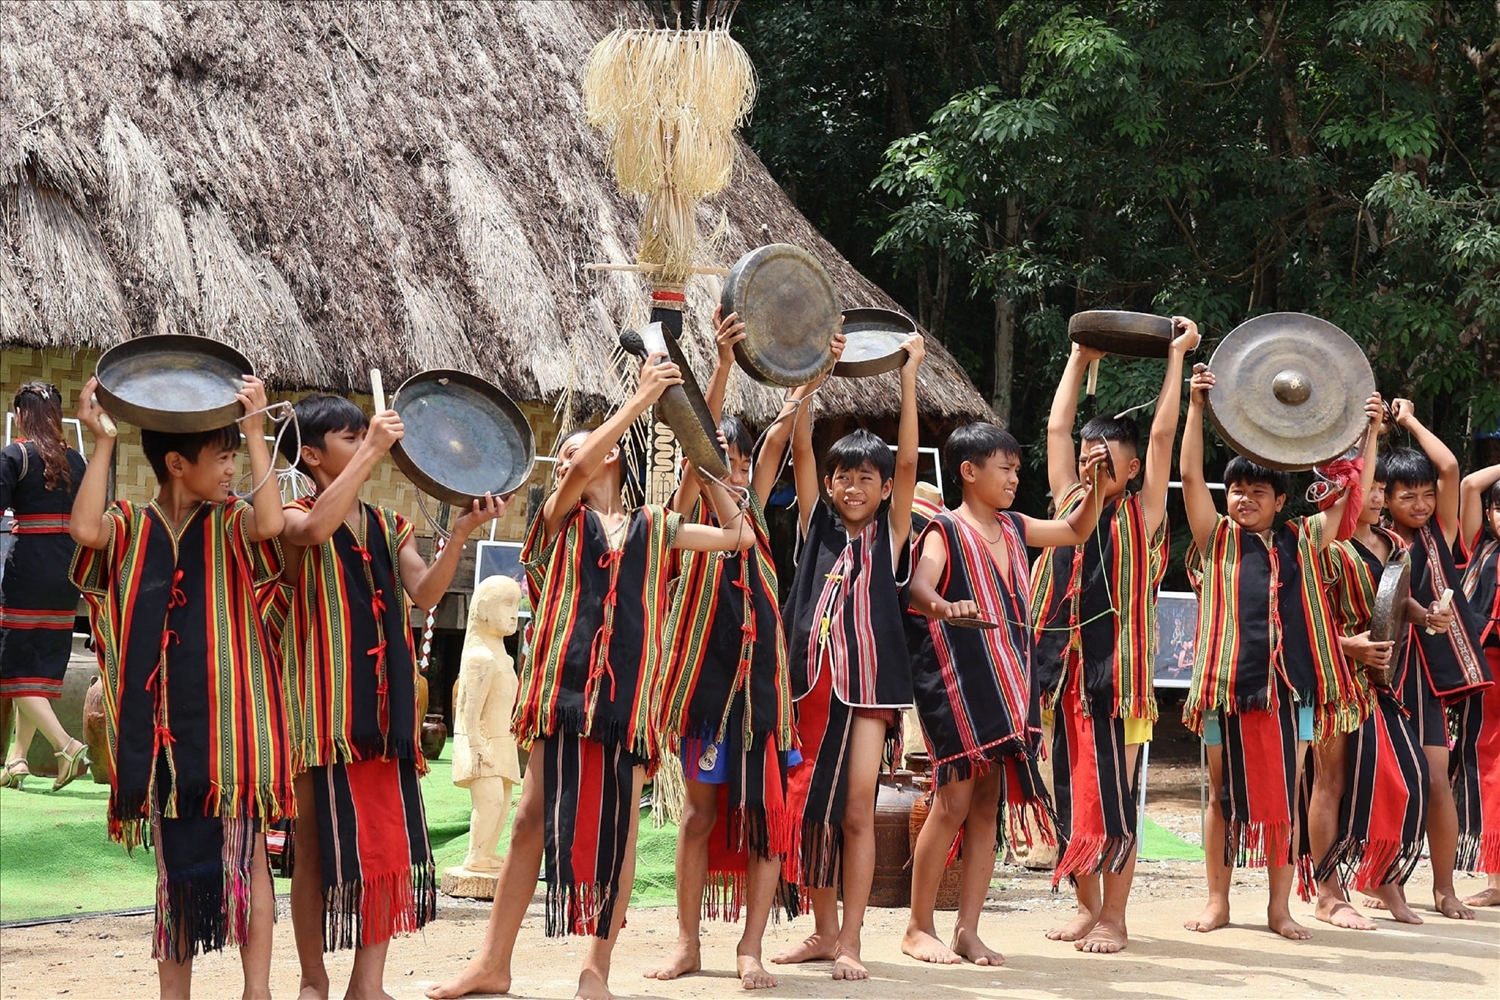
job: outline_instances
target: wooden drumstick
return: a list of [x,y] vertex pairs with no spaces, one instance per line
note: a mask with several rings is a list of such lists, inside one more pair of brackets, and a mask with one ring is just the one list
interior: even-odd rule
[[1096,358],[1090,362],[1087,371],[1086,396],[1096,396],[1097,382],[1100,363],[1100,359]]
[[[1453,588],[1446,588],[1443,592],[1436,604],[1437,612],[1440,613],[1446,612],[1450,607],[1454,593]],[[1437,634],[1437,630],[1428,626],[1425,630],[1427,634],[1433,635]]]
[[[106,412],[101,412],[99,418],[100,427],[109,438],[116,438],[118,434],[117,425],[111,416]],[[95,405],[99,405],[96,394],[94,400]]]
[[369,373],[375,413],[385,412],[387,408],[381,373],[379,369],[373,367]]

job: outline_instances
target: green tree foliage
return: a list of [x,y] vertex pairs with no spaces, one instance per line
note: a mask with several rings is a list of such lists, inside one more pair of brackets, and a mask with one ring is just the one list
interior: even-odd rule
[[[854,262],[887,284],[960,359],[1025,441],[1039,441],[1055,378],[1067,351],[1066,320],[1075,310],[1112,307],[1194,316],[1206,332],[1204,361],[1216,340],[1251,315],[1283,309],[1317,314],[1344,328],[1367,349],[1383,392],[1412,396],[1450,443],[1500,424],[1500,8],[1494,0],[1113,0],[1107,3],[886,1],[879,4],[760,0],[743,7],[739,29],[761,74],[763,91],[748,140],[805,211]],[[1162,370],[1150,362],[1105,362],[1097,407],[1111,413],[1153,398]]]

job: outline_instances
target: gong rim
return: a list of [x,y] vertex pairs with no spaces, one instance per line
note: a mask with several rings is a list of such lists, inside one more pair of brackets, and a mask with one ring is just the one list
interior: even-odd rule
[[1173,319],[1153,314],[1116,310],[1087,310],[1076,313],[1069,319],[1068,328],[1070,340],[1083,346],[1100,350],[1115,356],[1139,358],[1166,358],[1175,334]]
[[[1217,386],[1207,394],[1207,415],[1220,436],[1238,453],[1266,467],[1284,471],[1304,471],[1337,459],[1361,441],[1368,424],[1363,405],[1376,388],[1372,368],[1356,342],[1332,322],[1304,313],[1282,312],[1259,315],[1237,326],[1218,345],[1208,365],[1217,377]],[[1341,404],[1331,386],[1342,384],[1347,389]],[[1232,372],[1236,386],[1225,385]]]
[[877,307],[862,307],[842,310],[842,331],[846,338],[846,346],[842,355],[832,368],[832,375],[848,378],[860,378],[883,374],[897,370],[905,364],[907,352],[899,345],[917,331],[916,322],[901,312]]
[[236,396],[245,389],[242,376],[255,374],[250,361],[235,348],[207,337],[183,334],[147,334],[124,341],[102,354],[95,368],[97,383],[95,393],[101,405],[112,417],[152,432],[199,433],[230,426],[243,417],[245,409]]
[[820,262],[810,253],[792,244],[774,243],[751,250],[735,263],[725,280],[721,295],[722,314],[737,313],[745,326],[745,337],[734,345],[735,359],[750,377],[764,385],[791,388],[810,383],[828,372],[833,364],[831,345],[833,336],[840,329],[841,313],[833,284]]
[[1375,641],[1394,641],[1389,668],[1366,668],[1372,683],[1385,687],[1392,686],[1396,667],[1402,660],[1409,630],[1404,611],[1410,595],[1411,564],[1409,553],[1402,551],[1392,555],[1387,561],[1381,575],[1369,629],[1371,639]]
[[[498,499],[515,493],[529,478],[536,461],[534,433],[523,411],[502,390],[480,377],[454,369],[436,369],[415,373],[401,384],[388,405],[399,414],[406,429],[405,437],[392,446],[391,457],[408,479],[424,493],[450,505],[467,508],[476,500],[483,500],[484,490],[465,489],[459,472],[437,468],[437,463],[425,455],[420,459],[411,453],[414,443],[434,440],[442,428],[436,425],[429,430],[421,425],[434,417],[451,422],[452,417],[425,412],[428,400],[447,391],[451,400],[462,400],[476,418],[488,409],[492,427],[507,426],[515,433],[516,441],[505,445],[506,462],[494,474],[476,473],[491,478],[495,485],[487,490]],[[493,465],[494,441],[489,449],[481,449],[482,460]],[[450,438],[450,447],[461,450],[460,442]]]

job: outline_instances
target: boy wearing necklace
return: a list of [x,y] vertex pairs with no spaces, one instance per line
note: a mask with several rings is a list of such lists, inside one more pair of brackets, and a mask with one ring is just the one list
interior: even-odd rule
[[462,974],[427,991],[430,998],[510,991],[515,941],[545,859],[547,935],[592,935],[576,992],[584,1000],[606,1000],[611,957],[633,885],[638,804],[648,768],[654,768],[660,747],[665,624],[671,604],[670,550],[744,551],[755,537],[725,490],[711,482],[703,487],[722,527],[683,523],[681,516],[654,504],[628,510],[622,498],[621,438],[667,387],[683,382],[678,368],[658,353],[644,363],[637,392],[599,428],[563,437],[557,452],[557,484],[530,531],[522,553],[534,613],[530,653],[522,663],[512,730],[531,755],[483,946]]
[[[1321,581],[1319,553],[1333,540],[1350,496],[1344,491],[1324,512],[1275,526],[1289,487],[1288,474],[1264,468],[1238,456],[1224,470],[1228,515],[1219,514],[1203,474],[1205,395],[1214,387],[1214,375],[1202,364],[1194,372],[1180,461],[1185,509],[1193,541],[1188,553],[1189,574],[1201,600],[1194,672],[1183,715],[1186,726],[1202,736],[1209,752],[1210,803],[1204,823],[1209,902],[1185,927],[1205,933],[1226,925],[1233,866],[1265,866],[1269,871],[1268,927],[1285,938],[1298,941],[1311,936],[1290,914],[1300,765],[1308,742],[1355,729],[1363,719],[1363,696],[1333,635],[1332,611]],[[1366,401],[1368,450],[1383,415],[1378,395]]]
[[[163,996],[188,996],[196,953],[240,946],[245,997],[268,997],[275,899],[264,844],[264,825],[294,811],[285,711],[272,637],[261,619],[282,567],[276,538],[283,525],[282,505],[263,434],[264,385],[246,375],[239,399],[247,414],[239,424],[199,433],[141,432],[141,444],[159,484],[156,500],[142,506],[119,500],[105,509],[114,438],[104,432],[93,378],[82,389],[79,418],[93,433],[95,445],[73,506],[69,532],[78,544],[71,575],[87,600],[102,669],[113,781],[108,808],[109,836],[129,848],[142,843],[148,822],[157,856],[158,883],[153,949]],[[242,429],[256,489],[249,503],[230,495]]]
[[[1074,942],[1077,951],[1112,954],[1127,946],[1126,908],[1134,875],[1138,821],[1136,813],[1139,750],[1150,739],[1157,711],[1153,676],[1156,636],[1156,597],[1165,568],[1168,545],[1166,501],[1179,414],[1184,358],[1200,341],[1195,322],[1174,316],[1177,334],[1170,346],[1144,464],[1139,454],[1139,431],[1134,418],[1099,416],[1087,421],[1079,435],[1082,447],[1105,446],[1110,457],[1101,470],[1095,500],[1101,505],[1100,528],[1083,545],[1048,549],[1034,563],[1031,611],[1035,625],[1035,668],[1046,708],[1054,713],[1053,738],[1054,785],[1063,849],[1054,873],[1054,885],[1065,876],[1073,881],[1079,909],[1074,919],[1047,932],[1049,939]],[[1102,353],[1075,344],[1054,399],[1048,426],[1048,475],[1053,497],[1064,516],[1084,500],[1072,431],[1085,371]],[[1141,490],[1131,494],[1128,484],[1144,469]]]
[[[1050,806],[1035,762],[1041,752],[1040,690],[1031,667],[1032,650],[1027,546],[1070,546],[1084,544],[1097,524],[1100,506],[1092,501],[1098,474],[1108,453],[1103,443],[1093,444],[1079,468],[1082,496],[1063,520],[1042,520],[1011,512],[1021,463],[1020,446],[1010,433],[991,423],[975,423],[954,430],[945,445],[945,459],[962,484],[963,502],[957,509],[936,512],[917,541],[919,560],[912,576],[911,610],[927,618],[927,634],[912,661],[915,698],[932,761],[935,785],[931,811],[916,842],[912,868],[911,917],[902,942],[903,952],[922,961],[999,966],[1004,958],[980,939],[977,925],[994,868],[1002,808],[1010,841],[1053,840]],[[955,839],[962,836],[963,868],[959,908],[951,948],[937,938],[933,915],[939,882]],[[992,627],[972,628],[975,618],[984,619]]]
[[314,480],[315,493],[286,505],[282,543],[285,560],[284,578],[293,588],[291,617],[282,641],[297,801],[291,912],[301,971],[300,995],[305,1000],[328,997],[329,983],[323,952],[354,947],[348,997],[381,997],[385,959],[392,936],[424,927],[435,916],[436,886],[418,779],[427,769],[420,750],[415,657],[407,601],[425,609],[438,603],[457,569],[466,539],[478,526],[502,514],[507,503],[488,496],[455,519],[451,538],[430,568],[418,552],[411,524],[397,512],[361,502],[358,492],[404,431],[399,416],[391,409],[369,418],[346,398],[316,394],[295,403],[301,446],[284,436],[282,454]]

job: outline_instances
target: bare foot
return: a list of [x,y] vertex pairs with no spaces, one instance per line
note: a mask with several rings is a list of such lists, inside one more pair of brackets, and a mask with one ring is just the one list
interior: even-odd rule
[[353,991],[352,985],[350,989],[344,996],[344,1000],[396,1000],[392,995],[381,989],[374,993],[367,994]]
[[1365,903],[1372,908],[1387,911],[1393,920],[1414,925],[1424,923],[1423,918],[1408,906],[1400,885],[1386,885],[1374,890],[1365,890]]
[[1366,892],[1363,904],[1367,909],[1386,910],[1390,908],[1384,899]]
[[1464,904],[1471,907],[1483,907],[1500,905],[1500,888],[1491,887],[1469,897],[1464,900]]
[[1227,901],[1222,902],[1211,900],[1196,917],[1184,923],[1186,929],[1203,933],[1207,933],[1227,925],[1229,921],[1229,909]]
[[901,942],[901,949],[903,953],[920,961],[937,964],[957,964],[962,961],[961,957],[945,945],[930,931],[908,925]]
[[1361,913],[1348,901],[1332,896],[1320,896],[1315,907],[1315,917],[1334,926],[1358,930],[1375,930],[1378,926],[1373,920]]
[[794,964],[815,961],[823,961],[835,959],[837,952],[837,939],[831,937],[825,938],[816,932],[799,944],[792,947],[773,956],[771,961],[776,964]]
[[644,977],[663,981],[675,979],[680,976],[701,971],[701,951],[698,941],[687,941],[679,939],[675,948],[666,962],[645,972]]
[[1441,893],[1434,891],[1434,907],[1444,916],[1450,919],[1467,920],[1473,920],[1475,916],[1474,911],[1460,901],[1455,893],[1447,892]]
[[456,977],[426,990],[426,996],[435,1000],[446,1000],[473,994],[503,994],[509,992],[511,984],[511,975],[491,969],[477,956],[466,969]]
[[592,969],[584,968],[580,975],[579,983],[574,1000],[613,1000],[613,995],[610,991],[605,979]]
[[954,952],[966,960],[976,965],[990,967],[999,967],[1006,961],[1001,953],[985,945],[974,930],[962,928],[955,930],[952,946]]
[[1306,940],[1312,937],[1311,932],[1292,918],[1289,913],[1268,913],[1268,927],[1283,937],[1290,940]]
[[737,971],[740,978],[741,986],[746,990],[773,988],[778,985],[778,980],[764,968],[758,955],[740,954],[737,958]]
[[329,985],[326,978],[321,986],[313,983],[304,982],[300,984],[298,996],[298,1000],[328,1000],[329,994]]
[[1093,927],[1097,918],[1091,913],[1086,911],[1078,913],[1073,919],[1064,924],[1046,931],[1045,935],[1049,940],[1060,941],[1074,941],[1086,935]]
[[1112,921],[1100,919],[1088,934],[1075,942],[1075,949],[1081,952],[1095,954],[1112,954],[1124,950],[1128,944],[1128,934],[1123,923],[1116,923]]
[[858,949],[841,945],[835,958],[832,976],[833,980],[854,981],[863,981],[868,979],[868,971],[860,959]]

